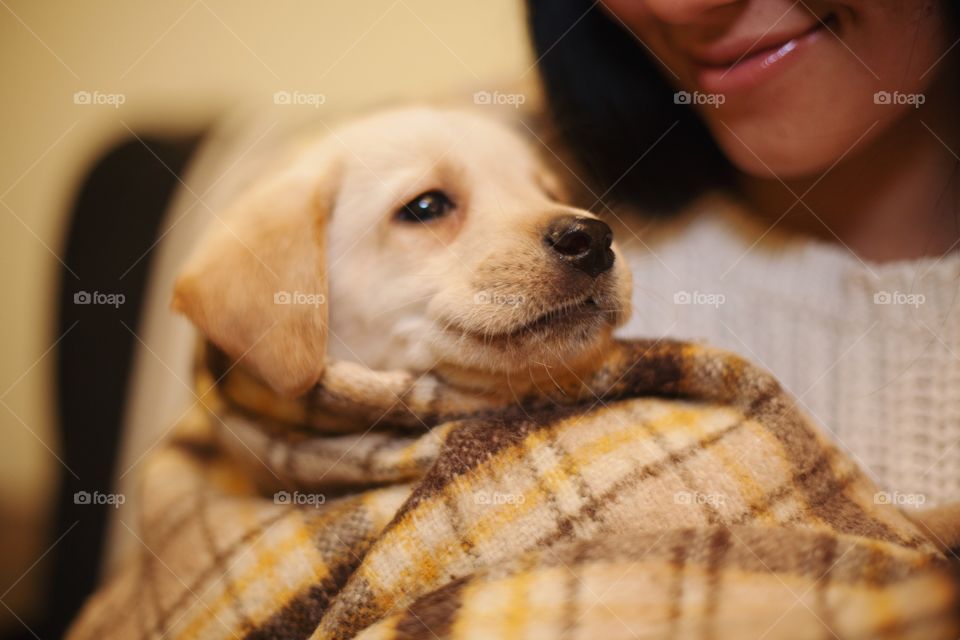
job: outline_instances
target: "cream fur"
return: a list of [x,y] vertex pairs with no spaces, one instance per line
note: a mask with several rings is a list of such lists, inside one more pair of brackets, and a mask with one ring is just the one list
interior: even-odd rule
[[[240,358],[278,391],[294,396],[317,382],[325,357],[358,361],[372,368],[437,369],[471,384],[538,384],[543,379],[574,375],[630,313],[630,274],[619,252],[612,269],[594,280],[557,261],[542,241],[544,227],[558,215],[592,215],[553,199],[557,182],[523,139],[502,123],[474,113],[426,108],[409,108],[370,115],[306,145],[296,159],[241,197],[197,248],[176,287],[174,305],[232,357]],[[451,216],[428,223],[403,223],[393,214],[414,197],[429,190],[446,191],[457,206]],[[294,304],[273,304],[276,292],[300,294]]]

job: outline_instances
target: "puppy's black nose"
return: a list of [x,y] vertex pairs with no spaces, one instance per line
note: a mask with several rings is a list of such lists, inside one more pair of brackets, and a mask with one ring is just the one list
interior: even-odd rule
[[550,223],[544,236],[545,243],[565,262],[594,278],[611,268],[614,262],[614,254],[611,248],[612,238],[612,231],[606,223],[596,219],[569,215],[557,218]]

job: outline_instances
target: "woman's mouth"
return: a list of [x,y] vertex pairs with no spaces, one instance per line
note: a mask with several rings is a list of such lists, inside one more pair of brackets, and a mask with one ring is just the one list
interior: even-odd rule
[[750,90],[790,67],[808,49],[836,27],[836,17],[831,14],[822,19],[818,18],[812,25],[803,30],[790,33],[770,33],[751,39],[721,44],[691,56],[694,64],[696,82],[701,90],[707,93],[722,94]]

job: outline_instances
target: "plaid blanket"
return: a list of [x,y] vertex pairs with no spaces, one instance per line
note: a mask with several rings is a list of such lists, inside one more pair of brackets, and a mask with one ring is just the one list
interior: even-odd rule
[[330,362],[319,385],[299,400],[282,400],[209,347],[198,369],[198,393],[205,399],[150,462],[143,484],[140,555],[92,597],[70,632],[70,638],[313,638],[317,639],[510,638],[957,638],[960,633],[960,585],[950,553],[893,506],[855,464],[818,434],[771,376],[734,356],[692,343],[658,342],[614,343],[595,373],[586,380],[558,379],[554,387],[516,398],[509,390],[481,396],[455,388],[436,375],[370,371],[349,362]]

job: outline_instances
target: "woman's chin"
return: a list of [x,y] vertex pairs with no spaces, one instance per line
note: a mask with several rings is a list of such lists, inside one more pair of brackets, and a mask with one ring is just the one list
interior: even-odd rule
[[[871,141],[874,121],[863,123],[862,128],[851,128],[826,134],[821,130],[815,131],[801,124],[771,127],[765,124],[758,125],[748,121],[727,123],[728,130],[722,125],[715,133],[718,143],[731,163],[741,172],[751,177],[784,181],[795,180],[818,176],[835,164],[838,157],[851,156],[862,150]],[[770,131],[787,131],[791,133],[780,136],[771,135]]]

